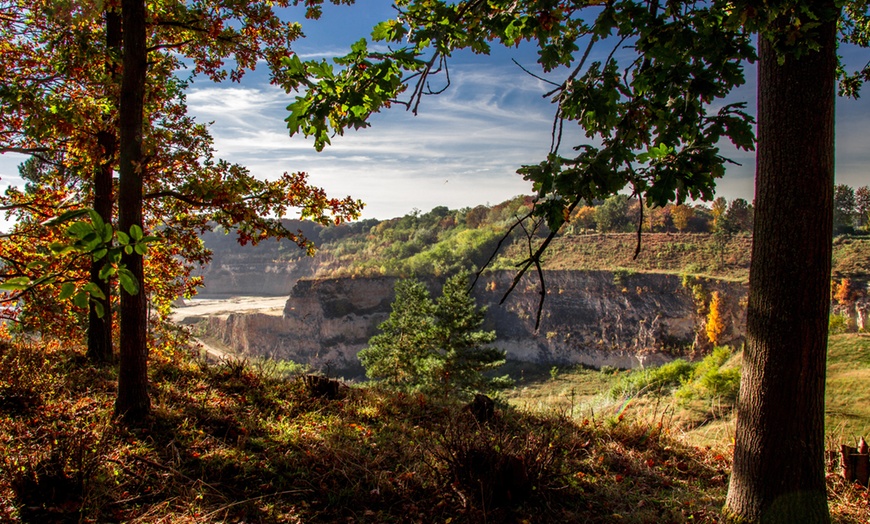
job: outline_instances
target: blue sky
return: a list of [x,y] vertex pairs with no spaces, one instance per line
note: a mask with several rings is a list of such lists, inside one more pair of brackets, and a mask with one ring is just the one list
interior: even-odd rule
[[[530,185],[515,173],[520,165],[540,162],[548,152],[554,106],[540,96],[551,87],[521,71],[511,59],[536,72],[534,48],[506,49],[495,47],[492,57],[460,53],[451,60],[451,87],[443,94],[425,98],[418,117],[398,106],[372,118],[372,127],[333,138],[333,144],[320,153],[314,151],[313,140],[289,136],[284,121],[292,96],[268,84],[265,70],[249,74],[241,84],[212,84],[202,78],[194,82],[188,93],[189,108],[199,121],[213,122],[211,129],[219,157],[247,166],[257,177],[274,178],[285,171],[308,171],[312,183],[325,188],[330,195],[340,197],[349,195],[367,202],[363,218],[391,218],[418,209],[426,211],[441,204],[453,208],[497,203],[519,194],[531,193]],[[351,43],[368,35],[375,22],[395,16],[389,2],[370,0],[351,6],[324,6],[324,16],[318,21],[303,20],[301,9],[288,10],[288,15],[301,21],[306,38],[298,41],[293,50],[303,58],[327,58],[346,53]],[[870,114],[866,100],[837,99],[837,181],[855,187],[870,184]],[[718,194],[729,198],[753,199],[754,157],[723,144],[723,152],[743,166],[728,165],[725,177],[718,183]],[[17,183],[17,165],[23,157],[7,154],[0,156],[0,186]],[[749,84],[735,94],[735,100],[744,100],[755,108],[754,65],[747,69]]]

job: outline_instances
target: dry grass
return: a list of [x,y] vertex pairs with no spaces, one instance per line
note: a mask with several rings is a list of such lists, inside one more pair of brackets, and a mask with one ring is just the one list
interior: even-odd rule
[[[303,381],[279,378],[240,362],[209,365],[181,353],[152,363],[153,416],[144,428],[124,428],[111,420],[115,372],[90,366],[77,349],[36,346],[4,345],[0,351],[0,521],[45,522],[427,522],[586,522],[597,523],[718,522],[727,484],[729,455],[719,449],[694,446],[675,437],[672,424],[662,409],[652,418],[633,405],[628,411],[538,414],[502,405],[491,422],[480,424],[455,403],[366,387],[349,388],[336,400],[312,397]],[[832,507],[840,522],[856,522],[868,511],[867,492],[831,479]],[[563,388],[576,377],[594,383],[591,371],[563,370],[551,381]]]

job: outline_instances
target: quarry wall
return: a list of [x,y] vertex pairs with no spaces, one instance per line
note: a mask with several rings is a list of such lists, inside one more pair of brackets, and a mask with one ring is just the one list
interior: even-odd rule
[[[479,305],[488,307],[484,328],[495,330],[498,338],[495,345],[507,351],[509,359],[550,364],[582,364],[597,367],[606,365],[623,368],[660,364],[693,351],[699,354],[710,345],[703,335],[705,316],[696,299],[678,275],[600,271],[545,271],[546,298],[540,328],[534,327],[541,287],[536,275],[527,275],[503,304],[498,304],[516,274],[512,271],[496,271],[482,276],[472,291]],[[354,373],[360,370],[356,355],[389,314],[396,277],[301,279],[293,285],[282,316],[255,313],[235,314],[207,319],[207,332],[241,354],[293,360],[317,368]],[[722,312],[725,328],[722,343],[740,344],[745,332],[746,284],[711,280],[699,280],[705,292],[719,291],[724,300]],[[432,278],[425,281],[435,297],[440,293],[441,280]]]

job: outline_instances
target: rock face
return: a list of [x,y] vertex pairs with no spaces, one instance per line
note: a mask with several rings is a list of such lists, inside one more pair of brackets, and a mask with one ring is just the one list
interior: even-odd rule
[[204,285],[199,294],[203,296],[231,296],[235,295],[252,296],[288,296],[299,279],[311,277],[318,267],[318,263],[313,257],[302,257],[292,263],[277,261],[253,252],[249,253],[244,252],[239,254],[224,254],[202,269],[198,274],[203,277]]
[[[584,364],[597,367],[607,365],[624,368],[664,363],[694,343],[703,342],[704,316],[698,313],[694,299],[677,275],[573,271],[550,271],[545,273],[547,295],[539,330],[534,325],[540,290],[536,277],[526,277],[502,305],[497,305],[513,279],[513,271],[488,273],[478,281],[474,291],[478,304],[488,306],[485,328],[497,330],[497,347],[507,350],[509,359],[557,364]],[[226,318],[210,318],[209,332],[241,353],[284,359],[344,372],[358,372],[360,368],[356,356],[389,313],[396,279],[392,277],[299,280],[293,288],[282,317],[262,314],[231,314]],[[717,291],[724,297],[726,330],[722,343],[738,343],[745,332],[744,308],[746,285],[710,280],[701,283],[708,292]],[[439,294],[441,282],[433,279],[426,282],[435,297]]]

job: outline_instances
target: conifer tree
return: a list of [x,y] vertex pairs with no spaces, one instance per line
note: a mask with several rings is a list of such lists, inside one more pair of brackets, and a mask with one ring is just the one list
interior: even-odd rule
[[395,286],[395,296],[390,317],[379,326],[381,333],[371,338],[368,347],[360,352],[358,356],[367,373],[370,378],[384,381],[388,386],[400,388],[409,387],[418,382],[421,376],[424,361],[432,357],[434,350],[432,345],[433,335],[433,319],[434,307],[428,290],[423,283],[415,279],[399,280]]
[[459,394],[483,390],[504,384],[505,378],[489,379],[482,372],[499,367],[505,360],[505,352],[489,346],[496,338],[495,332],[480,330],[484,320],[485,308],[478,308],[469,290],[467,272],[462,272],[446,280],[439,298],[433,301],[426,286],[417,279],[400,280],[395,287],[396,295],[389,318],[379,326],[381,333],[369,340],[369,346],[358,354],[369,378],[381,380],[388,386],[403,389],[416,389],[430,393]]
[[489,387],[491,381],[483,375],[484,371],[496,368],[505,363],[505,352],[487,345],[496,340],[495,331],[486,331],[482,330],[486,308],[477,308],[474,298],[469,293],[468,272],[461,272],[447,280],[443,287],[441,296],[436,300],[434,309],[435,323],[435,343],[438,353],[437,365],[433,379],[445,392],[483,390]]

